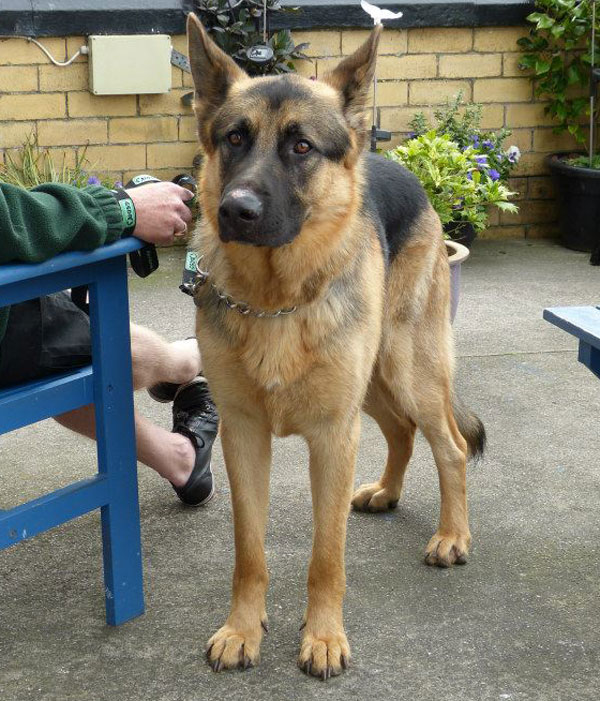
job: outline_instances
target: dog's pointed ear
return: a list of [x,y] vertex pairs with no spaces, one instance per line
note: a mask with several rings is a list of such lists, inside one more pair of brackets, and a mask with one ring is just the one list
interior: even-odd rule
[[209,36],[196,15],[190,12],[187,19],[188,52],[197,100],[204,110],[217,108],[224,102],[231,86],[236,81],[247,75],[230,57],[221,50]]
[[343,60],[335,69],[325,75],[323,80],[341,93],[344,101],[344,112],[351,126],[358,128],[362,125],[362,115],[366,105],[371,84],[375,71],[377,52],[382,25],[376,25],[366,42],[351,55]]

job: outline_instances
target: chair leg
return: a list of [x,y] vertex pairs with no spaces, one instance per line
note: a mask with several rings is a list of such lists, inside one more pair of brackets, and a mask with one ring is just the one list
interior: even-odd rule
[[101,509],[107,624],[118,625],[143,613],[144,607],[140,525],[137,483],[137,467],[133,405],[133,391],[129,326],[126,258],[121,257],[106,261],[99,282],[90,286],[90,316],[91,320],[97,443],[99,472],[107,475],[109,486],[109,502]]

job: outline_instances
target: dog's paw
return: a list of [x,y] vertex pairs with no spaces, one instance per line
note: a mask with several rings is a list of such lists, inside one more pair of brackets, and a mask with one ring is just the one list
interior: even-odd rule
[[314,636],[308,632],[304,633],[298,662],[298,666],[307,674],[319,678],[324,681],[333,676],[338,676],[348,667],[350,659],[350,650],[346,636],[343,631],[339,633],[333,633],[329,635]]
[[355,493],[352,498],[352,505],[355,510],[373,512],[387,511],[396,507],[398,502],[399,496],[393,494],[387,489],[382,487],[379,482],[362,485]]
[[225,623],[208,641],[206,654],[207,660],[213,671],[218,672],[224,669],[247,669],[256,665],[259,661],[260,644],[262,637],[262,627],[257,631],[240,631]]
[[426,565],[436,566],[446,568],[456,564],[466,564],[471,539],[469,534],[442,535],[437,532],[431,539],[426,549],[425,558]]

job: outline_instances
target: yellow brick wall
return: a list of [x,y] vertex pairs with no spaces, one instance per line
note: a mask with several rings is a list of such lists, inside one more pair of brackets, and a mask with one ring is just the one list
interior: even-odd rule
[[[514,132],[509,141],[520,146],[523,155],[511,184],[518,193],[522,211],[517,215],[492,213],[486,235],[492,237],[533,237],[554,235],[556,215],[553,188],[543,160],[547,153],[576,146],[570,136],[556,136],[541,104],[534,100],[531,81],[518,70],[519,53],[516,41],[526,31],[522,28],[423,28],[385,31],[380,44],[378,100],[382,128],[392,131],[392,146],[406,138],[409,122],[417,110],[430,115],[435,107],[462,90],[466,99],[483,103],[483,128],[509,127]],[[127,179],[131,174],[147,171],[166,179],[181,171],[189,171],[196,148],[195,123],[191,108],[184,107],[180,98],[192,88],[190,76],[173,66],[173,87],[169,95],[95,96],[88,92],[87,56],[80,56],[69,68],[56,68],[38,48],[22,39],[0,39],[0,152],[16,148],[30,132],[36,135],[40,144],[60,156],[66,151],[68,163],[86,146],[91,171],[107,173],[116,180]],[[322,76],[365,40],[368,30],[294,32],[295,41],[311,43],[307,51],[312,60],[299,62],[298,71],[305,76]],[[84,37],[44,38],[43,43],[59,61],[71,56],[84,41]],[[186,52],[185,36],[172,37],[176,49]]]

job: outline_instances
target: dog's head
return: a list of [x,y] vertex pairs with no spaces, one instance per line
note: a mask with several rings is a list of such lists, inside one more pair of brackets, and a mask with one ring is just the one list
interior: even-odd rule
[[374,30],[365,44],[319,81],[312,81],[294,74],[252,79],[210,39],[194,14],[188,16],[189,53],[196,94],[195,105],[200,138],[205,154],[203,193],[204,213],[223,241],[275,247],[289,243],[296,238],[310,218],[322,218],[328,208],[332,215],[348,206],[352,195],[346,185],[366,140],[365,106],[374,71],[380,26]]

